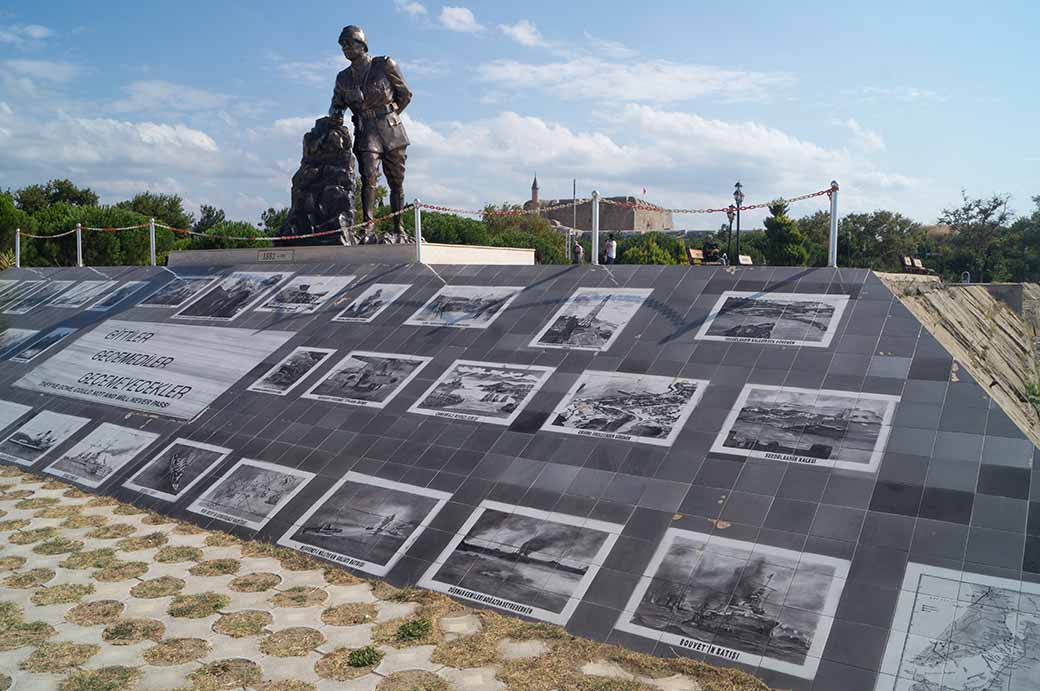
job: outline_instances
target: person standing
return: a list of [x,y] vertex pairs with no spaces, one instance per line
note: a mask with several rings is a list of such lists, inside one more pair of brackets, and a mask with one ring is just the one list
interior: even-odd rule
[[575,263],[580,264],[584,264],[584,249],[579,240],[576,239],[574,244],[573,251]]
[[606,264],[616,264],[617,247],[617,243],[613,234],[612,233],[609,237],[605,247],[606,251]]

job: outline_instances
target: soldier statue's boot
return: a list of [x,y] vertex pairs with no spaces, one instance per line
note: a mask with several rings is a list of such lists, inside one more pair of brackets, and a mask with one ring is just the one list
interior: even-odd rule
[[391,210],[396,214],[393,225],[396,243],[403,243],[405,240],[404,215],[401,211],[405,207],[404,198],[404,190],[402,185],[391,186],[389,195]]
[[362,188],[362,199],[363,219],[366,224],[363,232],[370,233],[374,231],[374,213],[376,205],[376,184],[365,184]]

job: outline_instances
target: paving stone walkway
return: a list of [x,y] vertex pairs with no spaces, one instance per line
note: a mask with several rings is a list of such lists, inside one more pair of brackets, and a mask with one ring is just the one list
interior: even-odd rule
[[325,689],[360,691],[555,691],[769,691],[752,676],[686,659],[664,660],[572,637],[559,627],[522,621],[493,612],[469,608],[436,593],[365,580],[290,550],[209,531],[10,467],[0,467],[0,689],[82,691],[252,689],[258,691],[302,691]]

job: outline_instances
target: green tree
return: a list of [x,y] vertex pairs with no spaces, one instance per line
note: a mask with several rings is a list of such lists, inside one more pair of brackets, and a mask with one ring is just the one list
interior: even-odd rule
[[146,219],[153,218],[159,223],[182,229],[191,229],[193,224],[193,215],[184,210],[182,197],[175,194],[154,193],[148,191],[135,195],[132,199],[120,202],[115,206],[141,214]]
[[1000,244],[1007,241],[1008,224],[1013,216],[1008,206],[1009,196],[996,194],[988,198],[971,199],[962,191],[962,204],[958,207],[943,210],[938,222],[950,226],[949,246],[953,255],[946,265],[955,271],[968,270],[975,281],[984,282],[993,280],[993,268],[999,253]]
[[240,240],[228,239],[233,237],[260,238],[268,234],[250,223],[239,221],[224,221],[205,231],[206,237],[193,236],[190,249],[226,249],[271,247],[271,241],[266,239],[246,240]]
[[685,239],[654,231],[642,234],[626,236],[622,237],[618,244],[617,263],[622,264],[665,264],[670,265],[687,263]]
[[261,214],[261,224],[268,235],[274,235],[280,230],[287,220],[290,210],[287,206],[279,209],[269,208]]
[[63,203],[74,206],[98,206],[98,195],[89,188],[82,188],[78,187],[68,179],[52,179],[43,185],[37,184],[27,186],[16,191],[14,197],[17,207],[29,214],[34,214],[53,204]]
[[35,223],[30,215],[17,207],[13,195],[4,191],[0,196],[0,250],[13,250],[14,244],[14,236],[16,229],[21,229],[25,233],[35,233]]
[[516,205],[504,204],[497,208],[489,206],[484,209],[483,222],[487,227],[490,238],[486,244],[498,247],[516,247],[534,249],[536,262],[557,264],[566,262],[566,234],[556,228],[545,218],[537,214],[501,214],[494,211],[518,211],[522,208]]
[[[26,238],[22,250],[23,264],[29,266],[74,266],[76,259],[75,235],[71,234],[55,237],[73,228],[79,223],[83,224],[83,256],[85,264],[93,266],[146,265],[150,260],[148,228],[115,232],[95,231],[86,228],[120,227],[144,224],[149,220],[141,214],[118,206],[84,207],[70,205],[64,202],[51,205],[33,216],[36,233],[50,237],[35,239]],[[174,246],[174,233],[160,229],[156,233],[157,256],[161,262]]]
[[780,266],[804,266],[808,260],[809,252],[806,247],[806,241],[800,230],[796,221],[787,215],[788,205],[782,198],[770,203],[768,207],[771,215],[764,222],[767,245],[766,251],[768,262],[773,265]]
[[226,218],[223,210],[213,206],[203,204],[200,208],[200,212],[198,220],[192,226],[193,231],[199,233],[204,233],[217,225],[225,222]]
[[828,257],[830,226],[830,211],[817,211],[814,213],[797,219],[797,225],[805,239],[805,247],[808,253],[807,265],[812,266],[826,266]]
[[838,256],[840,265],[893,272],[901,271],[901,256],[920,256],[925,240],[925,229],[923,225],[896,212],[881,210],[868,213],[853,213],[841,218],[838,225]]

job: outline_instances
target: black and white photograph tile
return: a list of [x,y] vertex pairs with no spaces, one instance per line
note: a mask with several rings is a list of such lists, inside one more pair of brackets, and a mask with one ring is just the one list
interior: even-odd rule
[[541,429],[545,431],[666,446],[671,446],[701,399],[708,384],[705,380],[690,379],[619,372],[585,371],[579,378],[549,416]]
[[132,461],[158,438],[158,434],[134,429],[109,423],[102,423],[47,467],[44,472],[93,488],[97,488],[116,472]]
[[88,418],[56,413],[44,410],[34,416],[0,442],[0,458],[27,466],[33,465],[69,438],[90,421]]
[[181,276],[171,280],[149,295],[138,304],[139,307],[173,309],[182,307],[207,289],[217,280],[217,276]]
[[327,491],[279,540],[280,544],[378,576],[384,576],[391,570],[451,497],[450,493],[362,474],[350,471]]
[[0,311],[5,311],[40,290],[44,289],[47,281],[41,280],[30,280],[18,282],[0,296]]
[[748,384],[743,389],[713,445],[712,452],[868,472],[878,469],[890,435],[893,416],[900,397],[890,395]]
[[407,325],[486,329],[499,316],[519,294],[522,288],[516,287],[457,285],[445,285],[432,296],[429,300],[403,323]]
[[0,281],[0,298],[2,298],[6,292],[15,288],[19,282],[18,280],[10,280],[4,279]]
[[32,410],[31,406],[3,400],[0,400],[0,430],[4,430],[25,416]]
[[374,283],[368,287],[360,294],[343,310],[334,317],[332,321],[341,322],[371,323],[375,319],[410,288],[411,284]]
[[561,625],[567,623],[617,539],[623,526],[613,523],[565,514],[536,510],[485,499],[473,512],[436,561],[419,580],[420,586],[506,611]]
[[236,271],[228,275],[207,291],[188,303],[173,315],[172,319],[187,319],[230,322],[247,311],[261,301],[268,294],[293,276],[290,272],[260,271]]
[[178,438],[159,452],[124,483],[125,487],[167,502],[175,502],[206,476],[213,468],[231,453],[230,449],[182,438]]
[[126,300],[149,284],[145,281],[130,281],[119,286],[87,308],[90,311],[105,312],[110,310]]
[[0,355],[6,355],[14,351],[22,345],[27,345],[32,339],[38,335],[39,331],[31,329],[11,328],[7,328],[0,331]]
[[19,362],[30,362],[50,348],[56,345],[70,334],[74,333],[78,330],[73,327],[59,327],[48,332],[44,335],[28,343],[23,347],[12,355],[10,359]]
[[355,279],[353,275],[338,276],[298,275],[273,293],[269,298],[255,309],[259,312],[272,312],[286,314],[313,314],[350,284]]
[[308,375],[327,360],[335,353],[335,349],[306,347],[298,347],[249,386],[249,391],[283,396],[287,395],[301,384]]
[[724,291],[698,332],[696,338],[702,340],[825,347],[830,345],[849,300],[847,295],[789,293],[785,294],[739,291]]
[[815,678],[850,567],[848,560],[708,535],[676,528],[669,528],[616,624],[618,630],[659,641],[666,644],[755,667],[760,667],[807,679]]
[[1040,687],[1040,584],[911,562],[907,566],[875,691],[931,690],[954,691],[996,690],[1007,691],[1031,691]]
[[652,289],[613,288],[578,288],[566,302],[549,320],[530,343],[530,347],[601,351],[608,350],[651,293]]
[[551,367],[528,365],[512,365],[500,363],[456,360],[410,408],[409,412],[467,421],[504,425],[509,425],[517,418],[524,407],[548,379],[555,369]]
[[363,351],[351,351],[303,394],[302,398],[375,408],[384,408],[433,358],[423,356]]
[[188,507],[188,511],[254,530],[259,530],[293,499],[314,476],[314,473],[251,459],[242,459],[217,480]]
[[26,297],[17,302],[12,304],[5,309],[3,313],[17,315],[26,314],[60,295],[71,286],[75,284],[75,281],[67,280],[60,281],[49,281]]
[[77,309],[95,301],[117,284],[117,281],[107,280],[85,280],[70,288],[52,299],[46,306],[53,307]]

